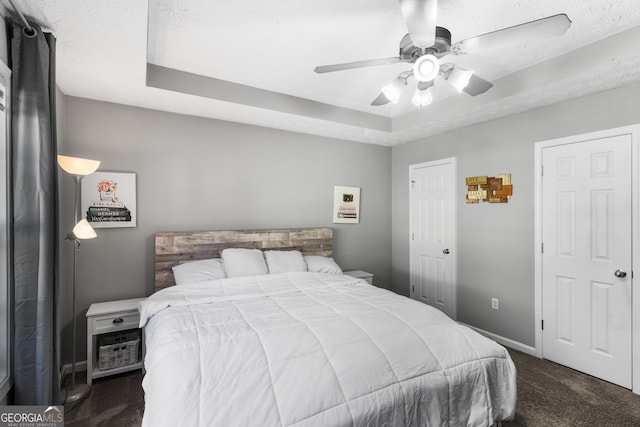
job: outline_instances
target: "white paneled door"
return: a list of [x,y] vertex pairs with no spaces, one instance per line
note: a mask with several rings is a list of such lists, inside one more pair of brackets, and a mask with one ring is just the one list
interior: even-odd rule
[[456,319],[455,262],[455,185],[456,167],[455,158],[409,166],[410,167],[410,297],[440,309],[451,318]]
[[631,389],[632,377],[632,306],[631,283],[632,253],[632,147],[630,135],[619,135],[548,147],[542,149],[542,289],[543,357]]

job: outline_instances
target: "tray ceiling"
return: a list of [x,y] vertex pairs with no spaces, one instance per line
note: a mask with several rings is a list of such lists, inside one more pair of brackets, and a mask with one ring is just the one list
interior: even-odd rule
[[455,57],[455,63],[474,71],[496,86],[478,97],[454,93],[445,85],[437,85],[434,103],[419,110],[410,103],[411,90],[407,90],[397,105],[369,106],[382,87],[410,65],[396,64],[324,74],[313,73],[314,66],[398,55],[398,42],[407,32],[397,0],[326,0],[321,2],[237,0],[233,1],[135,0],[15,0],[20,10],[57,35],[57,80],[62,91],[68,95],[382,145],[394,145],[480,122],[640,81],[640,7],[636,0],[498,0],[487,2],[464,0],[440,0],[437,23],[452,32],[452,42],[559,13],[566,13],[573,22],[565,36]]

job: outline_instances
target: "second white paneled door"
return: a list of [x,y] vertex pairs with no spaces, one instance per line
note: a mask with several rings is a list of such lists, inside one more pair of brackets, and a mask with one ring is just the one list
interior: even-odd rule
[[632,143],[630,135],[616,135],[548,147],[542,149],[542,283],[543,357],[628,388],[632,385],[632,297],[631,293],[632,255]]
[[451,318],[456,319],[455,256],[455,186],[456,166],[455,157],[411,166],[410,167],[410,297],[438,308]]

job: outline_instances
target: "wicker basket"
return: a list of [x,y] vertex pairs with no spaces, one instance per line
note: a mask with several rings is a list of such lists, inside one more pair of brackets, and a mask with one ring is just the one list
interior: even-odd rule
[[134,332],[121,333],[117,335],[106,336],[102,338],[99,346],[98,357],[98,370],[107,370],[134,364],[138,362],[138,358],[140,339],[139,331],[132,331]]

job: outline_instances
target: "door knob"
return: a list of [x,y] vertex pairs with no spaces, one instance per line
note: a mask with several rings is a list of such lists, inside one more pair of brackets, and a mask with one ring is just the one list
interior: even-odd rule
[[617,269],[614,273],[615,277],[622,278],[626,277],[627,273],[624,271]]
[[449,249],[445,249],[441,252],[443,252],[444,255],[445,253],[445,255],[450,253],[450,250]]

